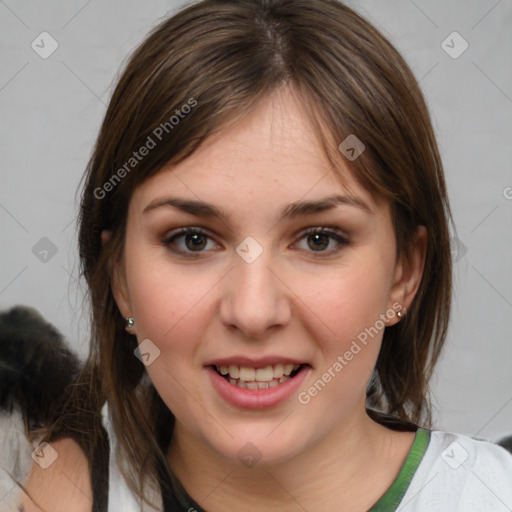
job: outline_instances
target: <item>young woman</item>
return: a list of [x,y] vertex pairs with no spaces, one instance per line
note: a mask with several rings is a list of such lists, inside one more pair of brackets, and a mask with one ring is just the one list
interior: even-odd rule
[[78,511],[86,510],[259,511],[492,511],[512,508],[512,457],[502,448],[460,435],[431,430],[428,382],[445,340],[451,302],[450,213],[442,167],[428,112],[415,78],[399,54],[377,30],[349,8],[334,0],[206,0],[192,5],[160,24],[133,54],[113,94],[85,178],[80,215],[80,257],[92,304],[91,354],[70,398],[46,439],[60,456],[45,469],[34,463],[24,504],[25,510]]

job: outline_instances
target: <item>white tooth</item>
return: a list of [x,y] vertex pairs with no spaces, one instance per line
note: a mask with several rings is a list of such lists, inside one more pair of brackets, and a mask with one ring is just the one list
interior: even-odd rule
[[268,387],[271,388],[272,388],[278,385],[279,383],[278,381],[274,379],[275,380],[273,380],[268,383]]
[[247,383],[242,381],[237,380],[236,383],[237,386],[244,389],[248,389]]
[[235,380],[237,379],[229,378],[229,382],[232,384],[236,384],[237,381]]
[[268,366],[266,367],[257,369],[256,372],[256,380],[262,382],[266,382],[272,380],[272,379],[274,375],[272,366]]
[[288,364],[284,365],[284,375],[290,375],[293,369],[293,364]]
[[282,383],[289,379],[287,376],[284,376],[279,379],[279,383]]
[[220,366],[219,370],[222,375],[226,375],[228,372],[228,367],[226,366]]
[[230,365],[229,368],[229,373],[232,378],[235,379],[239,378],[239,367],[234,365]]
[[293,365],[293,371],[294,371],[300,368],[300,364],[297,364]]
[[258,389],[258,383],[254,381],[250,381],[246,383],[245,382],[247,389]]
[[283,367],[283,364],[275,364],[273,368],[273,377],[276,379],[282,378],[284,369]]
[[269,382],[257,382],[258,388],[259,389],[267,389],[269,386]]
[[248,382],[250,381],[254,381],[256,376],[256,370],[253,368],[247,367],[243,367],[243,366],[239,368],[239,376],[240,380]]

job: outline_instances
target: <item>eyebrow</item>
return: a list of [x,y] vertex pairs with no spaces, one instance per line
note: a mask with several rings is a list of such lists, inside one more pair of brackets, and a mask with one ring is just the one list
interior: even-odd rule
[[[292,203],[282,210],[279,220],[288,219],[294,219],[302,216],[311,215],[322,212],[331,210],[340,205],[351,206],[362,210],[369,214],[374,214],[367,204],[359,198],[353,196],[339,195],[332,195],[321,199],[312,201],[301,201]],[[220,220],[227,221],[230,216],[228,212],[214,205],[202,201],[172,197],[160,198],[149,203],[144,209],[142,213],[145,214],[158,208],[163,207],[173,207],[186,213],[200,217],[221,219]]]

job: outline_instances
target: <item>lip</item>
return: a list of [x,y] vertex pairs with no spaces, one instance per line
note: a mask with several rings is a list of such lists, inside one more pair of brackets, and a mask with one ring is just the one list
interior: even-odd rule
[[[222,399],[231,405],[238,408],[253,409],[265,409],[277,406],[293,396],[309,374],[312,369],[309,365],[304,364],[299,371],[294,377],[272,388],[254,390],[241,388],[228,382],[225,378],[218,374],[216,370],[211,366],[207,366],[206,368],[214,388]],[[219,364],[239,364],[240,358],[236,359],[236,363],[234,358],[219,360]],[[259,361],[263,368],[268,363]],[[246,366],[252,366],[254,361],[249,365],[246,360]],[[281,363],[280,360],[275,364]],[[291,360],[285,360],[291,363]]]
[[214,359],[210,361],[206,362],[204,366],[227,366],[232,365],[239,366],[252,367],[256,369],[263,368],[267,366],[279,364],[288,364],[307,365],[307,362],[280,356],[268,356],[257,358],[252,358],[240,355],[242,356],[230,356],[232,357]]

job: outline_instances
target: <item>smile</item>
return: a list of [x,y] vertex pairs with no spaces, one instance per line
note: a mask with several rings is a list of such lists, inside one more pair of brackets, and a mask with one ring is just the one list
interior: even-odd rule
[[205,368],[208,374],[213,388],[221,399],[236,408],[251,409],[267,409],[282,404],[298,392],[300,387],[312,370],[311,365],[294,361],[284,361],[272,364],[270,359],[255,361],[239,358],[235,361],[233,360],[211,361]]
[[296,364],[276,364],[257,369],[253,367],[233,365],[225,366],[226,365],[215,366],[216,372],[223,376],[231,384],[244,389],[266,389],[278,386],[296,375],[300,369],[302,365]]

